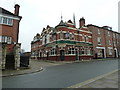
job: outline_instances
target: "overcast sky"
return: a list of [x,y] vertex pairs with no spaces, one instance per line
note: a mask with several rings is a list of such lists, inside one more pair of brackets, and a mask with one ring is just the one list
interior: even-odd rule
[[60,22],[61,18],[61,14],[62,12],[63,19],[64,21],[68,21],[69,19],[73,20],[73,13],[75,13],[76,24],[78,28],[79,26],[79,19],[82,17],[84,17],[86,21],[86,25],[89,24],[93,24],[99,26],[107,26],[105,25],[112,27],[114,31],[118,31],[118,1],[120,0],[0,0],[0,6],[10,11],[10,12],[14,12],[14,6],[16,3],[20,5],[20,16],[22,16],[23,17],[20,23],[20,29],[19,38],[19,42],[22,43],[22,44],[21,48],[26,50],[24,51],[29,51],[31,50],[31,46],[30,44],[33,39],[33,38],[37,33],[41,33],[41,32],[45,26],[45,29],[47,25],[51,25],[49,26],[54,27]]

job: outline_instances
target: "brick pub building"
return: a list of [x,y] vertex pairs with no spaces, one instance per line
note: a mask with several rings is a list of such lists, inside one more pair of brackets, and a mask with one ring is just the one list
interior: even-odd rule
[[112,31],[112,28],[107,26],[101,27],[95,25],[89,24],[90,25],[85,25],[85,19],[83,18],[82,17],[79,21],[79,28],[76,28],[75,23],[74,21],[74,23],[70,20],[67,22],[63,22],[62,18],[60,22],[57,26],[53,27],[50,27],[49,25],[45,28],[43,28],[43,30],[41,34],[36,34],[36,35],[31,43],[31,58],[35,59],[48,60],[64,61],[75,60],[83,60],[95,58],[118,58],[120,55],[120,33]]
[[2,54],[0,53],[2,56],[1,55],[2,59],[0,59],[4,61],[2,61],[2,65],[5,69],[6,62],[8,62],[4,59],[6,59],[6,55],[16,54],[15,53],[15,49],[16,51],[17,45],[20,49],[20,44],[18,43],[19,31],[19,25],[22,18],[23,17],[19,16],[19,9],[20,7],[17,3],[14,8],[15,8],[14,13],[12,13],[5,9],[1,7],[0,8],[0,43],[1,47],[0,52],[2,52]]
[[73,60],[92,59],[93,57],[93,51],[92,38],[92,34],[89,30],[87,26],[85,26],[85,19],[83,18],[81,18],[79,22],[80,24],[80,28],[76,28],[75,23],[74,23],[70,20],[67,21],[69,22],[63,22],[62,18],[60,22],[55,28],[48,26],[45,28],[43,28],[43,30],[41,34],[42,35],[38,34],[34,37],[34,39],[31,44],[32,58],[42,59],[43,60],[47,60],[66,61]]

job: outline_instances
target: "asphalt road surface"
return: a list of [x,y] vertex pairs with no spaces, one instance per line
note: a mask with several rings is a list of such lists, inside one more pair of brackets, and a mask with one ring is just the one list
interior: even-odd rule
[[65,88],[76,84],[90,79],[98,76],[112,71],[118,69],[118,60],[107,60],[105,61],[99,61],[87,62],[77,63],[67,64],[55,66],[49,67],[44,70],[45,71],[35,73],[22,75],[16,76],[6,77],[2,78],[2,84],[3,88]]

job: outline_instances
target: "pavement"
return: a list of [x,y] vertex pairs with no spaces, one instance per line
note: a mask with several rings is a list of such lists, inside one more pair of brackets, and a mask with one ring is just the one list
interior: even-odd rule
[[[49,67],[59,65],[73,63],[79,63],[83,61],[50,61],[34,60],[30,60],[30,67],[26,68],[19,68],[19,70],[8,70],[2,71],[2,74],[0,73],[1,76],[4,77],[11,76],[20,75],[32,73],[39,72],[43,70],[47,67]],[[90,80],[88,80],[84,82],[68,87],[69,88],[118,88],[118,72],[117,70],[112,72],[111,72],[105,75],[94,78]],[[105,60],[103,59],[97,59],[100,60]],[[110,59],[104,59],[107,60],[112,60]],[[84,62],[88,61],[90,60],[85,60],[87,61]],[[91,61],[95,61],[93,60],[91,60]]]

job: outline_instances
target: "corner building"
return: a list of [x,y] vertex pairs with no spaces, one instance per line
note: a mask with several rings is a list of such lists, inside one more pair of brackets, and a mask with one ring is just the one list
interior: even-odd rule
[[38,59],[47,60],[64,61],[70,61],[92,59],[93,57],[93,51],[92,36],[92,32],[90,31],[89,30],[87,26],[85,26],[85,19],[83,18],[81,18],[79,22],[80,24],[80,28],[76,28],[74,23],[70,20],[66,21],[68,22],[63,22],[63,20],[61,20],[59,24],[55,27],[50,27],[49,25],[45,28],[43,28],[41,35],[39,34],[36,35],[31,43],[31,51],[32,53],[31,58]]

